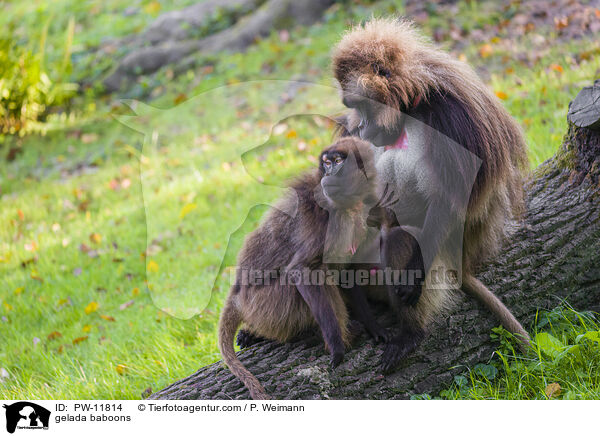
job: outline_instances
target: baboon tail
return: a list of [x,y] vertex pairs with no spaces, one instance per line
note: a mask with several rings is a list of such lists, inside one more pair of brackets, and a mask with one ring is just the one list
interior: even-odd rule
[[243,382],[245,386],[249,389],[251,397],[256,400],[266,400],[270,398],[256,377],[247,369],[243,365],[235,353],[233,345],[235,334],[242,321],[241,315],[233,303],[230,298],[228,298],[222,311],[219,323],[219,347],[224,361],[232,373]]
[[520,340],[523,351],[527,349],[530,343],[530,336],[510,311],[483,283],[473,276],[469,274],[464,274],[462,288],[465,293],[477,299],[487,307],[502,324],[505,328],[517,337]]

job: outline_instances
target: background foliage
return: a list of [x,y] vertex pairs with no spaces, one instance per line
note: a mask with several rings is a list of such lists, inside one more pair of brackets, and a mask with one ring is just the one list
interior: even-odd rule
[[[107,43],[114,58],[124,55],[124,48],[109,42],[141,31],[162,12],[185,7],[193,1],[121,0],[80,2],[74,0],[3,2],[0,18],[0,199],[0,398],[138,398],[219,359],[215,333],[219,310],[227,290],[226,270],[216,286],[208,308],[199,317],[180,321],[154,306],[147,285],[153,274],[180,274],[187,259],[199,259],[205,268],[219,268],[228,230],[236,225],[235,217],[252,210],[228,254],[231,260],[244,234],[256,224],[265,208],[252,208],[258,198],[273,200],[277,195],[252,179],[240,161],[230,157],[226,147],[262,143],[272,126],[253,123],[252,114],[264,106],[260,96],[248,98],[243,107],[214,113],[216,122],[202,132],[192,127],[203,114],[182,110],[163,111],[159,122],[168,136],[157,135],[156,145],[161,161],[145,160],[141,151],[144,136],[114,119],[132,113],[118,101],[121,97],[138,98],[157,108],[169,109],[218,86],[260,79],[290,79],[332,85],[329,62],[330,50],[347,26],[376,14],[407,13],[437,42],[474,66],[522,126],[527,136],[532,168],[554,154],[566,129],[565,116],[570,99],[600,74],[600,43],[591,30],[600,13],[594,2],[520,2],[516,1],[398,2],[385,0],[374,2],[347,1],[328,10],[322,23],[273,33],[243,53],[224,53],[217,58],[197,53],[194,67],[180,71],[169,67],[140,78],[121,95],[104,94],[100,81],[112,65],[112,57],[98,57],[96,47]],[[540,316],[535,327],[537,357],[525,359],[514,352],[502,329],[490,333],[498,340],[498,352],[488,361],[464,371],[447,390],[430,396],[448,398],[599,398],[598,324],[593,316],[562,307]],[[286,178],[314,165],[314,156],[331,138],[330,126],[308,118],[284,121],[274,139],[278,145],[253,162],[251,170],[265,177]],[[148,245],[140,174],[153,171],[157,180],[156,199],[169,198],[178,212],[170,231]],[[193,184],[183,177],[188,163],[203,155],[202,183]],[[231,219],[197,221],[215,204],[231,212]],[[300,112],[310,113],[315,96],[298,94],[291,99]],[[207,235],[224,235],[223,243],[209,245]],[[160,211],[160,204],[146,206]]]

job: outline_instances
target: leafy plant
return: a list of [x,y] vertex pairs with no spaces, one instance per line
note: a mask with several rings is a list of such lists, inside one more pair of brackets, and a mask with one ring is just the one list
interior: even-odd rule
[[[0,80],[0,137],[7,134],[22,136],[27,133],[41,130],[41,124],[44,120],[49,108],[66,103],[74,95],[78,85],[56,81],[52,81],[44,65],[44,50],[46,33],[44,31],[40,42],[40,52],[34,53],[30,48],[20,45],[10,30],[4,35],[0,36],[0,69],[2,73]],[[61,73],[66,73],[70,69],[69,52],[72,39],[73,25],[67,30],[67,49],[62,63],[55,70]]]
[[587,312],[578,312],[569,307],[562,306],[552,311],[538,314],[535,327],[537,331],[532,340],[532,348],[529,354],[524,355],[515,351],[510,334],[501,328],[495,328],[492,337],[499,341],[499,346],[495,353],[495,357],[487,364],[478,364],[465,375],[456,375],[450,388],[440,392],[439,397],[451,399],[540,399],[547,398],[578,399],[600,399],[600,334],[598,322],[594,314]]

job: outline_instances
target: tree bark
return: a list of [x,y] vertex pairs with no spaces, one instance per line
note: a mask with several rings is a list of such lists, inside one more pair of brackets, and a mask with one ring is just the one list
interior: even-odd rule
[[[564,141],[556,155],[535,170],[527,184],[527,209],[523,221],[515,226],[514,231],[497,260],[482,267],[479,277],[513,312],[526,328],[531,327],[538,310],[550,310],[565,301],[578,310],[600,310],[600,132],[570,123]],[[456,373],[490,358],[495,347],[490,338],[491,328],[499,324],[484,308],[474,301],[463,298],[450,314],[436,323],[429,338],[392,374],[383,375],[378,368],[382,347],[362,334],[339,367],[333,370],[329,369],[329,357],[317,335],[286,344],[262,342],[240,352],[239,357],[244,364],[261,382],[269,394],[276,399],[403,399],[419,393],[436,394],[448,384]],[[200,369],[194,374],[167,387],[150,397],[156,399],[249,399],[248,391],[221,362]],[[393,318],[379,307],[379,319],[385,326],[393,326]],[[588,99],[590,106],[599,104],[597,100]]]

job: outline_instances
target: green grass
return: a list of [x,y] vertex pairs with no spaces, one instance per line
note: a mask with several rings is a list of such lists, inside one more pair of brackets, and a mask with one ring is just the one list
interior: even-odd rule
[[548,398],[577,399],[600,399],[600,326],[595,314],[578,312],[569,307],[560,307],[550,312],[540,313],[536,322],[536,334],[533,339],[531,352],[525,356],[515,351],[506,331],[500,328],[496,329],[494,336],[501,342],[491,362],[479,364],[462,375],[455,376],[452,386],[440,393],[440,398],[453,399],[544,399]]
[[[201,66],[173,78],[168,68],[135,83],[128,95],[144,97],[155,109],[139,105],[134,112],[93,88],[82,90],[67,111],[49,116],[46,134],[7,139],[3,154],[10,148],[21,150],[14,161],[0,163],[0,339],[0,398],[138,398],[149,388],[155,391],[219,359],[215,336],[219,310],[228,289],[230,269],[244,234],[257,223],[265,207],[282,194],[281,184],[302,169],[314,166],[314,156],[331,139],[331,126],[321,117],[293,116],[271,137],[271,127],[290,114],[335,113],[340,107],[334,88],[313,88],[297,91],[291,103],[273,107],[261,84],[241,85],[234,95],[217,97],[216,87],[252,80],[297,79],[332,86],[328,57],[332,46],[350,23],[371,16],[372,6],[334,7],[324,22],[306,29],[292,29],[288,43],[273,34],[243,54],[222,55],[218,59],[197,57]],[[567,105],[581,86],[592,81],[600,69],[597,41],[582,41],[551,45],[547,54],[532,66],[505,56],[502,44],[496,40],[494,54],[481,58],[478,45],[468,45],[462,54],[484,74],[526,132],[533,166],[553,155],[565,130]],[[53,2],[12,2],[3,8],[0,24],[19,22],[17,33],[23,45],[36,45],[49,16],[46,59],[61,59],[65,29],[71,16],[76,21],[72,52],[73,68],[67,81],[93,75],[105,66],[93,64],[88,48],[108,36],[121,36],[141,29],[156,16],[156,3],[174,10],[192,2],[140,2],[138,14],[124,17],[128,2],[76,2],[65,0]],[[446,398],[540,398],[547,382],[559,381],[565,397],[597,398],[598,382],[591,371],[599,361],[560,358],[542,353],[531,361],[515,356],[486,363],[500,370],[494,379],[485,381],[475,375],[444,393]],[[549,323],[537,327],[554,335],[566,347],[573,346],[578,335],[599,329],[587,316],[585,323],[572,321],[570,330],[562,336],[553,333]],[[470,2],[460,4],[467,15],[463,25],[483,26],[493,18]],[[594,350],[593,340],[579,339],[582,356]],[[447,22],[434,16],[423,25],[426,32]],[[393,1],[377,4],[375,12],[398,10]],[[228,104],[215,105],[223,97]]]

